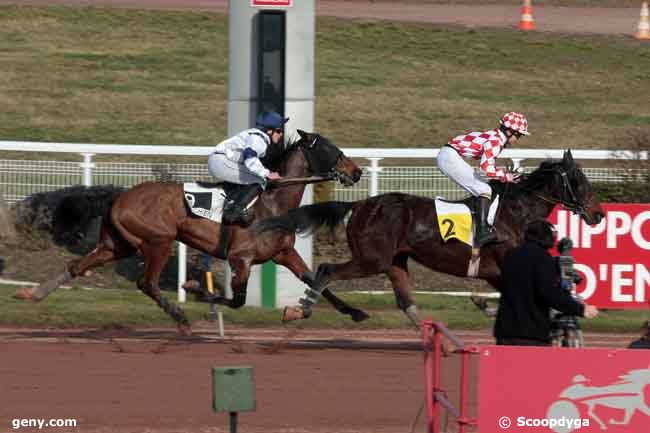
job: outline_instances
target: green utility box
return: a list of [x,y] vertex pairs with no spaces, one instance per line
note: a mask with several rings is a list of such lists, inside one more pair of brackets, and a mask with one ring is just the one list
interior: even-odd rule
[[254,411],[256,407],[253,367],[249,366],[233,366],[231,367],[215,367],[212,369],[213,385],[213,410],[216,412],[233,412]]

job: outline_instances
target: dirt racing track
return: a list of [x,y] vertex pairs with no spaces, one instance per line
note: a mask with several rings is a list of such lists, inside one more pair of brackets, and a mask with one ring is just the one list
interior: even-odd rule
[[[212,334],[176,341],[171,331],[131,333],[47,332],[7,331],[0,338],[0,350],[3,354],[0,366],[0,432],[12,432],[11,421],[18,418],[77,419],[76,429],[57,428],[53,431],[96,432],[228,432],[228,415],[212,413],[211,367],[249,365],[254,367],[258,411],[239,414],[240,432],[408,432],[422,402],[422,355],[419,351],[373,348],[349,350],[312,348],[306,349],[294,348],[284,339],[293,335],[258,332],[256,338],[249,332],[222,341]],[[314,338],[292,338],[292,342],[325,340],[322,334]],[[376,343],[385,339],[374,338],[367,341]]]

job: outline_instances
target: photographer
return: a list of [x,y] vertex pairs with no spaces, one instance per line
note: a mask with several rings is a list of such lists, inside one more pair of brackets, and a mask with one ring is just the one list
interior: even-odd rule
[[526,229],[524,244],[508,253],[504,258],[501,269],[503,282],[501,296],[494,329],[494,335],[500,345],[549,346],[551,325],[550,310],[553,308],[565,314],[585,317],[590,319],[597,316],[599,310],[594,306],[582,304],[574,299],[569,292],[560,287],[560,277],[557,264],[548,251],[554,244],[553,226],[545,220],[538,220],[530,223]]

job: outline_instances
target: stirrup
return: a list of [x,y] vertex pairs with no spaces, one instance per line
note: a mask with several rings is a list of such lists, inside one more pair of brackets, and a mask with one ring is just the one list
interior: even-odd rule
[[479,247],[483,246],[490,243],[495,243],[499,240],[497,235],[496,230],[487,228],[489,229],[483,230],[479,230],[476,236],[476,240]]
[[240,217],[238,223],[238,224],[245,227],[249,226],[253,221],[255,217],[254,213],[248,211],[250,210],[246,209],[240,214]]
[[224,212],[222,216],[222,223],[230,225],[239,225],[245,227],[249,226],[253,222],[254,218],[254,214],[250,213],[247,209],[238,209],[235,211]]

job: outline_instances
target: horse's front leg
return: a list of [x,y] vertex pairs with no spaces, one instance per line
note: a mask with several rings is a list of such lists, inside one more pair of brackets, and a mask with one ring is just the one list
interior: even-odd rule
[[360,322],[370,318],[370,315],[365,312],[364,311],[351,306],[339,298],[330,290],[330,289],[326,288],[322,290],[322,296],[338,311],[343,314],[349,315],[354,322]]
[[316,286],[314,275],[309,269],[295,249],[291,248],[280,252],[272,258],[275,263],[286,267],[299,279],[308,286],[304,293],[303,297],[299,299],[300,306],[287,307],[283,310],[282,321],[291,321],[310,317],[312,313],[312,308],[318,301],[322,294],[340,313],[350,315],[353,321],[358,322],[367,319],[369,316],[363,311],[350,306],[333,294],[329,289]]

